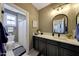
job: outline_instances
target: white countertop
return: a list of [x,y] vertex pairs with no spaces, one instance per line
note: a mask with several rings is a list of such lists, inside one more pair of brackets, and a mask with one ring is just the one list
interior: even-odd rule
[[75,39],[68,39],[68,38],[63,36],[61,37],[62,36],[59,37],[46,34],[40,35],[41,34],[37,35],[32,35],[35,36],[45,38],[50,39],[48,40],[53,40],[66,43],[74,45],[79,46],[79,42]]

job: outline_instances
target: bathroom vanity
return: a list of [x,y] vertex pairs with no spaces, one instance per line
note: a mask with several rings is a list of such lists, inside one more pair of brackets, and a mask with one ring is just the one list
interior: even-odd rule
[[69,39],[65,37],[55,37],[51,35],[33,35],[33,48],[38,51],[42,54],[46,56],[79,56],[79,42],[75,39]]

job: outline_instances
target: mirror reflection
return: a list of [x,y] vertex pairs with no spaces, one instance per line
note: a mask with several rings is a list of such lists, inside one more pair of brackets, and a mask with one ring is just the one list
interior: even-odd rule
[[68,21],[66,20],[68,20],[67,16],[63,14],[60,14],[56,16],[53,18],[53,25],[52,23],[53,27],[53,33],[63,33],[64,34],[68,32]]

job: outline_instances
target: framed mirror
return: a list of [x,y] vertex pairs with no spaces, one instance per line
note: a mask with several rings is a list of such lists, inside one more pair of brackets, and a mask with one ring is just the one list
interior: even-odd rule
[[53,18],[52,23],[52,32],[55,33],[64,34],[68,33],[68,17],[67,16],[63,14],[58,14],[60,15],[57,15]]

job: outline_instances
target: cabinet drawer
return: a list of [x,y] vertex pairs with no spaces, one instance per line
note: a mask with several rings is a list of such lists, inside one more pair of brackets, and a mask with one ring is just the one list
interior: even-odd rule
[[47,41],[48,44],[57,45],[58,47],[59,43],[59,42],[52,40],[47,40]]
[[33,39],[39,39],[39,37],[33,36]]
[[41,41],[45,43],[46,43],[46,39],[44,38],[39,37],[39,41]]

